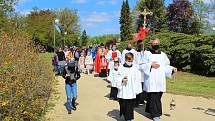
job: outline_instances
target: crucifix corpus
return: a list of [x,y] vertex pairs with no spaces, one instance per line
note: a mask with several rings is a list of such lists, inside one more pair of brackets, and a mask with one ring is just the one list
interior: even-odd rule
[[146,27],[147,23],[146,24],[147,19],[147,15],[151,15],[154,14],[150,11],[147,11],[145,8],[144,11],[140,13],[140,14],[144,16],[144,22],[143,27]]

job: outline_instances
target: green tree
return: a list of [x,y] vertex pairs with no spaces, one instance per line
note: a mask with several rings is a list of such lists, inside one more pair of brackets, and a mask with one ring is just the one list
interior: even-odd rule
[[53,44],[53,29],[53,24],[55,16],[53,11],[49,10],[40,10],[35,11],[32,11],[27,17],[26,23],[27,23],[26,29],[28,33],[32,36],[32,38],[37,44],[46,45],[52,46]]
[[[153,14],[149,16],[146,17],[148,18],[147,21],[148,27],[152,30],[156,32],[159,32],[163,30],[167,30],[167,26],[166,22],[167,22],[166,18],[165,13],[164,1],[162,0],[139,0],[136,5],[135,11],[139,11],[143,12],[145,8],[146,9],[148,10],[146,11],[151,11]],[[141,26],[142,28],[142,26],[144,22],[144,17],[143,15],[139,15],[136,23],[137,24],[136,28],[137,32]]]
[[56,11],[56,16],[58,20],[59,18],[59,24],[57,24],[60,30],[61,35],[64,36],[66,35],[64,35],[65,31],[67,33],[66,38],[66,44],[69,45],[72,43],[78,43],[75,41],[78,41],[78,37],[80,37],[80,26],[78,22],[79,22],[79,18],[77,14],[77,11],[76,10],[72,10],[68,8],[62,8],[64,9],[60,9]]
[[8,13],[14,11],[14,7],[18,1],[19,0],[0,0],[0,30],[4,30],[8,28],[7,27],[10,25],[9,18],[7,16]]
[[88,38],[86,31],[85,29],[82,33],[81,40],[81,46],[86,46]]
[[196,14],[196,19],[197,17],[198,21],[200,21],[202,25],[202,28],[200,28],[204,30],[207,29],[207,28],[209,24],[209,20],[208,22],[209,17],[208,15],[210,11],[209,12],[209,7],[205,2],[204,4],[204,0],[193,0],[192,3],[193,8]]
[[200,28],[201,28],[201,24],[195,16],[194,11],[191,4],[188,0],[173,0],[173,3],[168,6],[167,11],[168,26],[169,30],[175,32],[179,32],[189,34],[197,34],[201,33]]
[[121,27],[120,25],[120,33],[121,41],[124,41],[131,40],[132,35],[131,32],[132,34],[131,28],[132,30],[131,26],[132,20],[131,22],[130,11],[128,0],[124,1],[123,2],[121,10],[120,23]]

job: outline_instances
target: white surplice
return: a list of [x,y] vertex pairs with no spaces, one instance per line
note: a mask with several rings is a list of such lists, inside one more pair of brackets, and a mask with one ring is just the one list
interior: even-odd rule
[[[137,66],[133,65],[133,66],[129,68],[127,67],[122,66],[119,68],[120,74],[120,78],[118,78],[117,86],[118,90],[118,94],[117,97],[123,99],[135,99],[137,94],[141,93],[142,91],[142,86],[140,81],[140,77],[141,77],[140,71],[139,71]],[[126,75],[128,80],[126,85],[122,83],[122,80]]]
[[141,82],[144,82],[144,73],[142,69],[141,68],[141,64],[143,60],[144,56],[144,50],[139,52],[137,51],[134,59],[136,64],[139,68],[139,69],[141,72]]
[[[108,69],[112,70],[114,67],[114,62],[112,56],[113,51],[114,52],[113,50],[109,50],[106,56],[107,61],[108,59],[109,64],[108,65]],[[118,57],[120,62],[121,56],[121,52],[119,50],[114,51],[116,52],[117,52],[117,59]]]
[[[137,51],[135,49],[131,49],[130,51],[126,49],[124,49],[121,56],[121,64],[124,64],[125,62],[125,55],[128,53],[132,53],[134,55],[134,59],[135,57]],[[136,64],[135,60],[132,62],[135,64]]]
[[117,87],[117,80],[120,80],[121,79],[120,72],[119,70],[111,69],[110,72],[109,77],[108,75],[107,80],[111,82],[111,86],[113,87]]
[[[145,51],[143,60],[141,65],[141,69],[143,69],[144,73],[144,86],[143,90],[147,92],[166,92],[166,76],[169,77],[171,77],[173,67],[171,65],[170,67],[170,62],[166,54],[162,52],[160,53],[162,54],[153,54],[149,51]],[[156,69],[151,67],[152,62],[156,62],[156,63],[160,64],[160,67]]]

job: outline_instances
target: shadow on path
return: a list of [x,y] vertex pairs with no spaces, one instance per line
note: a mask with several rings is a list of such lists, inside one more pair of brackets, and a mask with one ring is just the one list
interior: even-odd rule
[[204,111],[204,113],[208,115],[215,116],[215,109],[210,108],[206,109],[198,107],[194,108],[191,108],[197,110]]
[[107,115],[112,118],[116,120],[117,121],[123,121],[120,117],[120,111],[118,109],[114,109],[114,110],[108,112]]
[[149,119],[151,119],[151,118],[150,114],[145,112],[145,105],[141,105],[143,106],[139,106],[133,109],[136,111],[136,112]]

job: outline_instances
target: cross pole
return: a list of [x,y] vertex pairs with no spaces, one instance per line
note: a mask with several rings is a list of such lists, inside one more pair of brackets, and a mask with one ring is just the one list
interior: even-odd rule
[[146,24],[147,16],[148,15],[152,15],[153,13],[149,11],[148,12],[145,8],[144,11],[140,13],[140,14],[144,16],[144,22],[143,27],[146,27],[147,23]]

